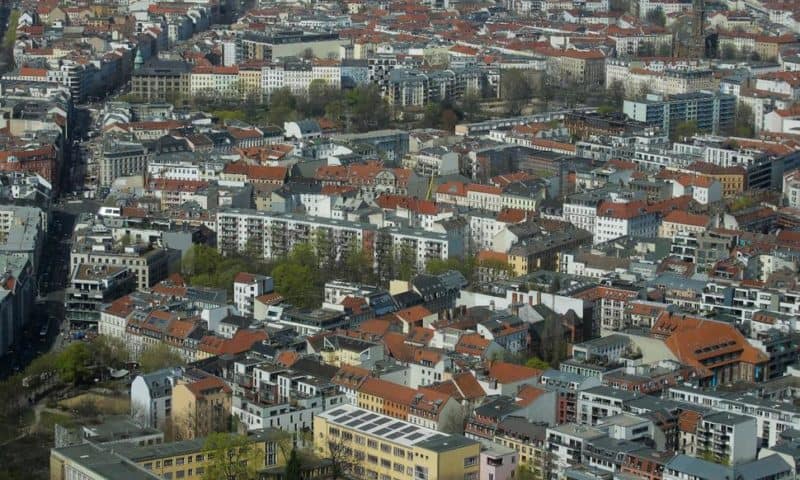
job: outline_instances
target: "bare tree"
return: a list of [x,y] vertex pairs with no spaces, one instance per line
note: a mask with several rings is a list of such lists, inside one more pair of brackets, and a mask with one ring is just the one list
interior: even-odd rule
[[459,404],[458,408],[450,410],[441,421],[439,426],[439,430],[445,433],[462,435],[464,432],[464,427],[466,416],[465,408]]

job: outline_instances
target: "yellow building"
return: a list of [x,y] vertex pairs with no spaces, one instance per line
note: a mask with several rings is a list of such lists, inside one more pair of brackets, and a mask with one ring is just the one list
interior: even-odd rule
[[188,439],[203,437],[215,432],[229,431],[230,427],[232,404],[232,390],[221,378],[210,376],[200,380],[188,383],[180,383],[173,388],[171,400],[172,407],[171,420],[177,438]]
[[[91,480],[111,480],[123,478],[133,480],[143,480],[164,479],[202,480],[215,456],[227,456],[224,452],[207,450],[205,439],[200,438],[156,445],[141,446],[132,444],[116,444],[112,445],[84,444],[50,450],[50,480],[66,480],[76,478]],[[254,450],[243,456],[241,461],[252,461],[256,462],[251,468],[256,471],[284,466],[286,462],[281,443],[286,441],[286,435],[277,429],[263,429],[248,432],[248,439]]]
[[479,459],[481,448],[479,443],[459,435],[449,435],[350,405],[343,405],[317,415],[314,419],[314,450],[323,458],[334,456],[349,458],[354,466],[349,474],[355,478],[390,478],[396,480],[477,480],[479,476]]

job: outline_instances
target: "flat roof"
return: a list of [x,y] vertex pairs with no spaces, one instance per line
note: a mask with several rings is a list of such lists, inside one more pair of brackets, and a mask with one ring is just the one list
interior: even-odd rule
[[383,440],[408,447],[414,446],[438,452],[450,450],[479,443],[462,436],[446,434],[401,420],[350,405],[342,405],[334,409],[318,414],[328,422],[337,425]]

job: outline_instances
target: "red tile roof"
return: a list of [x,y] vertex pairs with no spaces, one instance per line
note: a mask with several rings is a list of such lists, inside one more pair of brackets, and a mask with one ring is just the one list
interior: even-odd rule
[[524,380],[531,379],[538,377],[542,374],[541,370],[531,368],[506,362],[494,361],[489,365],[489,377],[496,380],[502,384],[514,383]]

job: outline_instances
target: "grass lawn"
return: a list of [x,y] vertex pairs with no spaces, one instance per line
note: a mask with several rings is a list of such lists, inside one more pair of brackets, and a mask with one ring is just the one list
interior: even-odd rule
[[111,396],[101,395],[94,393],[86,393],[67,399],[61,401],[58,405],[69,410],[88,408],[88,405],[93,405],[96,414],[111,415],[126,414],[130,412],[130,401],[128,396]]

